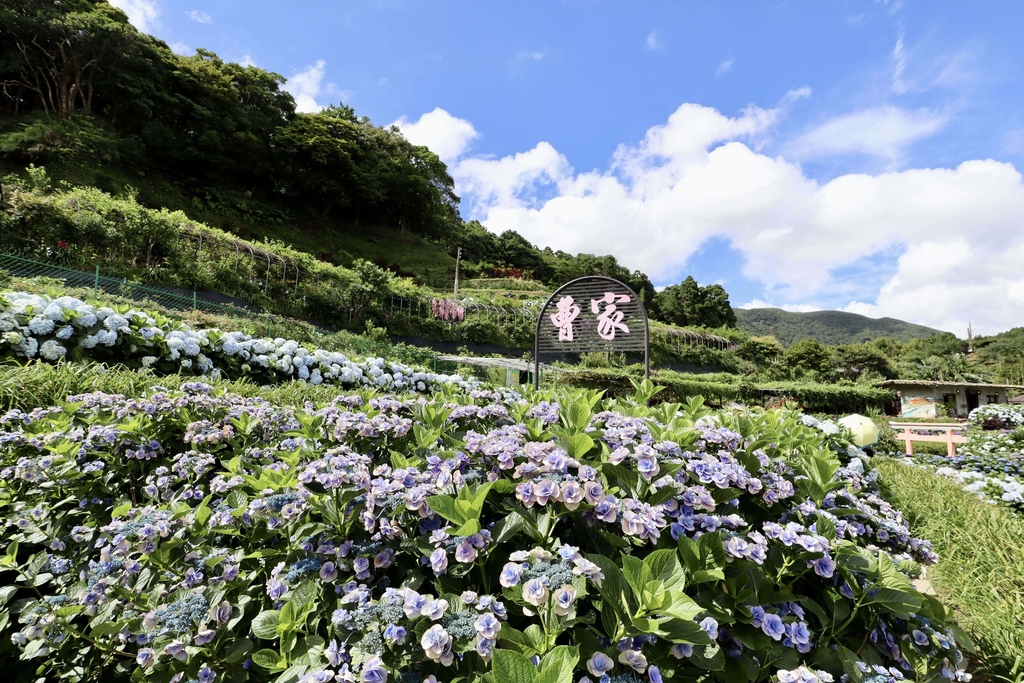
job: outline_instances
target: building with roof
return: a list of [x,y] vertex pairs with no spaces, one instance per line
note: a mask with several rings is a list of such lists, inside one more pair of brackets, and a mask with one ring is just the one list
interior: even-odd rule
[[900,416],[906,418],[949,417],[966,418],[970,411],[980,406],[990,404],[1007,403],[1024,389],[1024,385],[1000,384],[921,380],[897,380],[879,381],[876,386],[895,391],[899,398]]

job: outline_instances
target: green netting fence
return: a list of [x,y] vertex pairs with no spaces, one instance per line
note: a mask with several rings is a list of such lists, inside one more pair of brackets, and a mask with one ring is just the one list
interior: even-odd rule
[[201,297],[199,291],[182,292],[163,287],[103,276],[98,265],[92,273],[67,268],[60,265],[0,252],[0,270],[20,279],[50,278],[61,281],[69,288],[89,290],[93,300],[102,300],[106,297],[116,296],[139,302],[143,307],[154,304],[164,309],[186,312],[197,311],[245,318],[249,321],[255,333],[269,337],[299,338],[304,343],[316,343],[317,335],[343,334],[345,339],[337,341],[345,348],[331,348],[360,356],[381,356],[436,369],[435,352],[428,349],[392,345],[389,341],[368,339],[355,334],[343,332],[338,333],[307,322],[291,321],[275,314],[214,302]]
[[43,277],[61,280],[69,287],[91,290],[93,299],[99,299],[104,294],[122,297],[141,302],[151,302],[168,309],[184,311],[199,311],[249,317],[261,317],[260,313],[242,307],[216,303],[200,297],[198,292],[177,292],[167,288],[104,276],[97,265],[93,273],[70,269],[54,264],[0,252],[0,269],[20,278],[36,278]]

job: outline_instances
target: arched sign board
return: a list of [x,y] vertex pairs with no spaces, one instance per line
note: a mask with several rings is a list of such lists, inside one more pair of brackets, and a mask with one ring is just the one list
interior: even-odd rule
[[537,324],[534,354],[534,387],[539,387],[540,359],[542,355],[596,352],[642,352],[644,356],[645,376],[649,376],[649,330],[647,314],[642,302],[631,288],[619,281],[605,276],[588,276],[571,281],[555,291],[542,307]]

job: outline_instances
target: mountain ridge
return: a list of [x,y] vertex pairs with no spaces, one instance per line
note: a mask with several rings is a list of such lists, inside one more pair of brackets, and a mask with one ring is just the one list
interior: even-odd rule
[[758,308],[746,309],[736,308],[737,328],[752,336],[774,336],[786,347],[802,339],[813,339],[827,345],[848,344],[866,342],[882,337],[889,337],[902,343],[914,339],[923,339],[943,332],[941,330],[888,317],[882,318],[872,318],[860,314],[838,311],[791,312],[778,308]]

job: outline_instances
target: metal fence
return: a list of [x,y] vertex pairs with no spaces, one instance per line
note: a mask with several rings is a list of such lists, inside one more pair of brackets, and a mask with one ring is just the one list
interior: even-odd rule
[[168,309],[187,311],[199,311],[257,318],[261,317],[259,312],[238,306],[220,304],[200,297],[198,292],[193,290],[190,295],[185,291],[175,291],[169,288],[129,281],[125,279],[103,276],[98,265],[93,273],[70,269],[54,264],[0,252],[0,269],[20,278],[51,278],[63,281],[69,287],[91,290],[94,300],[102,294],[118,296],[141,302],[151,302]]

